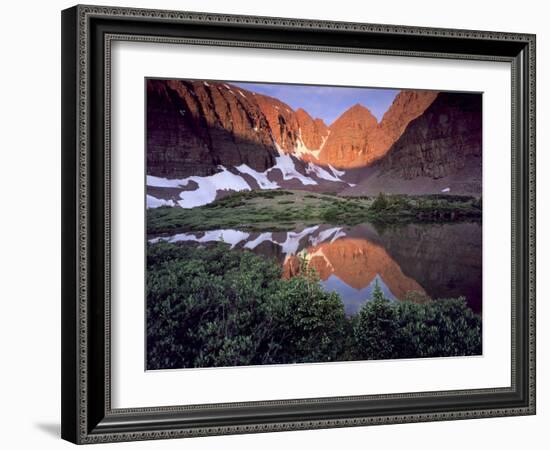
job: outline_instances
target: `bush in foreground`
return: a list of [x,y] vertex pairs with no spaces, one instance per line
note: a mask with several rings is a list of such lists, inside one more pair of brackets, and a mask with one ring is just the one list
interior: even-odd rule
[[283,281],[279,265],[248,252],[230,251],[222,244],[207,248],[160,243],[148,246],[147,307],[147,365],[149,369],[188,367],[230,366],[321,361],[333,361],[342,351],[343,330],[346,322],[343,305],[337,295],[324,292],[316,280],[306,276]]
[[228,366],[423,357],[472,355],[481,353],[481,320],[467,306],[463,299],[426,302],[419,304],[408,302],[389,302],[377,286],[371,300],[366,302],[356,316],[345,317],[343,304],[337,294],[323,291],[314,272],[303,270],[301,275],[288,280],[282,279],[279,264],[247,251],[231,251],[223,244],[204,247],[158,243],[148,246],[147,269],[147,368],[152,369]]
[[354,331],[359,359],[386,359],[478,355],[482,350],[481,333],[481,319],[467,306],[464,298],[433,301],[419,304],[410,302],[391,302],[382,295],[380,290],[376,288],[373,300],[364,304],[358,315]]

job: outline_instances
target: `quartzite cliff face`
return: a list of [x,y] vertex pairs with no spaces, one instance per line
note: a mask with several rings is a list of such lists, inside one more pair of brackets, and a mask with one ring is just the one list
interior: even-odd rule
[[173,178],[195,175],[203,176],[215,173],[219,165],[234,166],[244,164],[261,173],[275,164],[275,158],[280,152],[294,155],[297,150],[303,155],[305,160],[312,156],[311,150],[318,150],[328,133],[326,125],[319,119],[313,119],[304,110],[296,112],[286,104],[274,98],[254,93],[227,83],[197,81],[149,79],[147,83],[147,158],[148,174]]
[[409,123],[424,112],[437,96],[437,91],[408,91],[404,90],[397,95],[392,104],[379,123],[367,108],[361,105],[356,105],[340,116],[330,127],[330,135],[320,154],[319,159],[321,163],[329,164],[339,169],[347,169],[367,166],[382,158],[401,135]]
[[244,163],[257,171],[263,171],[272,166],[277,152],[272,140],[270,124],[251,93],[236,89],[231,89],[228,85],[195,81],[163,80],[149,79],[147,83],[147,171],[151,175],[175,178],[191,175],[209,175],[217,171],[218,165],[236,166]]
[[341,195],[375,195],[380,192],[391,193],[426,194],[441,193],[472,195],[477,196],[481,195],[482,174],[481,166],[482,146],[482,98],[480,94],[453,93],[438,93],[435,99],[422,114],[411,120],[383,157],[362,172],[356,175],[358,179],[356,186],[344,189]]
[[[344,170],[338,174],[338,186],[328,188],[340,190],[342,195],[373,195],[379,192],[404,193],[424,193],[447,192],[480,195],[481,188],[481,95],[402,90],[379,122],[365,106],[357,104],[346,111],[329,126],[303,109],[295,110],[278,99],[246,90],[235,85],[221,82],[148,79],[147,84],[147,174],[174,180],[192,176],[206,177],[227,169],[238,176],[237,166],[247,167],[268,177],[264,182],[277,181],[279,187],[318,189],[327,189],[335,170]],[[358,186],[348,186],[343,180],[354,182]],[[309,183],[307,177],[314,177],[315,182]],[[319,176],[322,167],[326,172]]]
[[368,161],[371,156],[372,138],[376,129],[378,124],[376,119],[368,109],[358,103],[342,114],[330,127],[330,134],[319,156],[319,161],[323,164],[329,164],[338,169],[362,166]]
[[227,83],[198,81],[149,79],[147,83],[147,157],[149,174],[161,176],[207,175],[215,173],[219,164],[230,166],[246,164],[256,170],[263,171],[275,164],[274,157],[281,152],[295,156],[302,160],[342,169],[365,166],[383,157],[411,120],[421,115],[437,94],[429,91],[401,91],[380,123],[366,107],[358,104],[347,110],[329,127],[321,119],[313,118],[303,109],[293,110],[289,105],[275,98],[251,92]]

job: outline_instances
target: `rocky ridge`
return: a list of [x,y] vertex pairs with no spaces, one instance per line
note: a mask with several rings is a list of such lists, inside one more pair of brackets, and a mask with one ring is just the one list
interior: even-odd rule
[[403,132],[409,123],[422,114],[438,95],[437,91],[417,91],[403,90],[396,97],[379,123],[368,109],[361,105],[356,105],[345,112],[330,126],[331,133],[324,147],[319,156],[320,163],[330,164],[338,169],[347,169],[367,166],[384,157],[386,153]]
[[[342,195],[373,195],[380,191],[398,193],[431,193],[452,190],[459,193],[480,194],[481,187],[481,95],[403,90],[398,94],[380,122],[361,104],[354,105],[329,126],[300,108],[295,111],[287,104],[275,98],[250,91],[230,83],[207,81],[147,79],[147,173],[151,180],[155,206],[161,206],[184,191],[209,188],[208,199],[216,198],[218,192],[248,189],[298,188],[338,192]],[[173,189],[168,197],[167,188]]]

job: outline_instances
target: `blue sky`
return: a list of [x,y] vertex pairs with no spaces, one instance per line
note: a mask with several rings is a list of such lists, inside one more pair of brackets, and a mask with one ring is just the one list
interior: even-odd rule
[[274,97],[288,104],[295,110],[301,107],[305,110],[314,118],[322,118],[328,126],[344,112],[355,104],[360,103],[369,109],[379,122],[399,91],[394,89],[380,89],[368,88],[317,86],[282,84],[242,83],[231,83],[245,89]]

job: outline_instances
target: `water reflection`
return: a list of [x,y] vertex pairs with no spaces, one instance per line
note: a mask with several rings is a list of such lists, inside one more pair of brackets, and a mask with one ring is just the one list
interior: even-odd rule
[[335,227],[328,225],[317,225],[286,232],[249,232],[231,229],[184,233],[168,236],[153,237],[150,241],[166,240],[170,242],[196,242],[203,243],[223,241],[233,249],[247,249],[270,258],[274,258],[283,266],[283,275],[290,278],[299,272],[301,257],[317,271],[322,285],[326,290],[338,292],[344,303],[347,314],[354,314],[371,295],[377,280],[387,298],[393,300],[411,299],[418,301],[433,299],[465,296],[470,307],[477,312],[481,311],[482,270],[481,251],[481,227],[479,223],[415,224],[381,229],[367,223],[351,227]]

